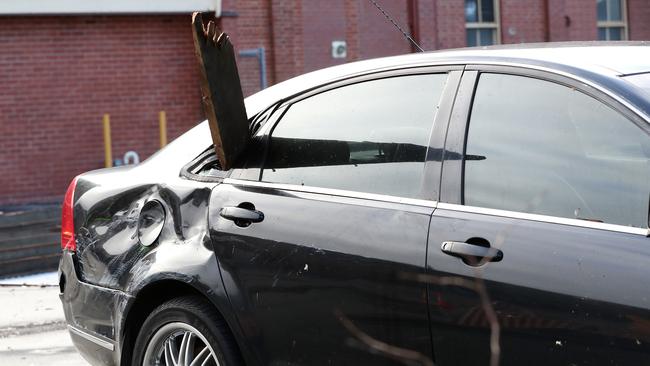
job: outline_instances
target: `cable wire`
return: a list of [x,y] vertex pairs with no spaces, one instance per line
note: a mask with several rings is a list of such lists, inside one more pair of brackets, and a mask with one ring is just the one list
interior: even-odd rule
[[419,50],[419,52],[424,52],[424,51],[416,41],[400,27],[397,23],[375,0],[369,0],[386,18],[388,20],[403,34],[403,36]]

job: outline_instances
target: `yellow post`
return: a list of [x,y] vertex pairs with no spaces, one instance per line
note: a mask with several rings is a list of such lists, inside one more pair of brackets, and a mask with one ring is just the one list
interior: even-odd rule
[[105,159],[105,167],[107,168],[112,167],[112,158],[111,137],[110,122],[110,118],[109,114],[104,114],[103,119],[103,135],[104,139]]
[[163,148],[167,143],[167,125],[166,112],[163,110],[159,112],[159,118],[160,140],[160,147]]

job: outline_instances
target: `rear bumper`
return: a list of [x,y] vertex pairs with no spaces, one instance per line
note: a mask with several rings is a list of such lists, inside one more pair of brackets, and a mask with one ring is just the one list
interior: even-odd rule
[[59,265],[59,277],[61,290],[59,296],[61,300],[72,341],[83,357],[93,365],[104,365],[111,366],[120,364],[120,331],[119,326],[122,322],[122,310],[130,296],[122,292],[85,283],[78,279],[75,264],[75,254],[68,252],[64,252]]

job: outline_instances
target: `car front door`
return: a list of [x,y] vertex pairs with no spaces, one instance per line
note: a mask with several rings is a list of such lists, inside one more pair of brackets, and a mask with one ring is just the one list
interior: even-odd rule
[[[650,191],[650,140],[647,123],[633,115],[618,103],[597,91],[558,77],[535,72],[518,75],[522,70],[495,68],[487,72],[469,71],[465,73],[455,107],[460,110],[450,124],[446,147],[449,158],[444,159],[440,201],[430,224],[427,276],[423,279],[428,285],[434,351],[437,365],[575,365],[650,364],[650,241],[648,237],[648,199]],[[453,159],[454,153],[462,155],[464,159]]]
[[434,69],[415,75],[387,75],[351,81],[291,102],[270,133],[265,162],[257,180],[240,178],[256,175],[241,171],[239,179],[227,179],[213,190],[209,219],[211,235],[226,289],[246,339],[260,364],[384,365],[432,359],[427,307],[426,285],[407,278],[423,274],[425,269],[427,230],[435,202],[426,199],[422,189],[429,142],[440,101],[453,98],[460,71]]

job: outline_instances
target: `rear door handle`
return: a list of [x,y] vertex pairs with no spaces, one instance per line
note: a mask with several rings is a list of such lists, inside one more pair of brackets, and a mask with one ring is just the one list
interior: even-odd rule
[[446,254],[462,258],[465,263],[469,264],[488,261],[495,262],[501,261],[503,258],[503,252],[498,249],[464,242],[450,241],[444,241],[441,246],[441,250]]
[[224,218],[235,222],[239,226],[245,227],[251,224],[249,223],[256,223],[260,222],[264,220],[264,214],[260,211],[253,209],[244,208],[240,207],[223,207],[220,211],[220,216]]

